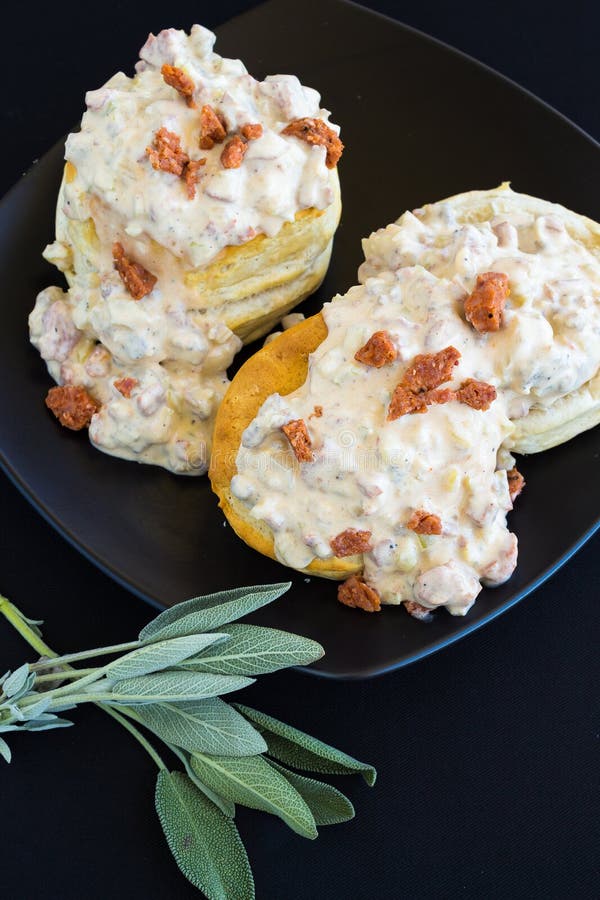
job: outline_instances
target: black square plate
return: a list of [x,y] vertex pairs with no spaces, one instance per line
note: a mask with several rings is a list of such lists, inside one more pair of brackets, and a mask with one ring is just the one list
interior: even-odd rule
[[[510,179],[514,189],[555,201],[598,220],[600,213],[591,189],[599,161],[598,145],[570,122],[517,86],[467,57],[411,29],[340,0],[324,0],[304,6],[301,16],[293,0],[273,0],[218,29],[217,52],[243,59],[254,76],[290,71],[321,92],[347,147],[340,169],[344,210],[329,273],[320,291],[302,309],[310,315],[326,300],[355,283],[363,236],[397,218],[404,210],[465,190],[491,187]],[[44,245],[53,238],[54,207],[62,170],[62,145],[53,148],[6,197],[0,206],[0,268],[4,299],[0,346],[0,463],[29,500],[67,539],[116,580],[155,605],[169,605],[193,595],[235,585],[287,580],[291,572],[246,548],[224,522],[206,478],[178,478],[164,471],[113,459],[92,449],[85,436],[61,430],[43,408],[49,380],[42,361],[28,343],[27,317],[38,291],[58,278],[40,256]],[[279,601],[252,617],[253,621],[310,635],[327,646],[327,656],[310,670],[333,677],[365,677],[407,664],[472,631],[508,608],[540,584],[580,546],[598,526],[600,433],[595,429],[554,450],[519,461],[528,487],[510,521],[520,540],[520,561],[513,579],[500,588],[483,590],[467,618],[454,618],[441,610],[432,624],[422,624],[395,607],[371,617],[339,606],[332,582],[293,576],[293,589]]]

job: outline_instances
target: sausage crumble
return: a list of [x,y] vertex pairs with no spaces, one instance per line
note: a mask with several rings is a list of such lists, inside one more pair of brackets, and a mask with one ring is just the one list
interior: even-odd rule
[[161,68],[161,73],[165,82],[179,93],[185,101],[189,108],[196,109],[196,104],[193,98],[193,94],[195,87],[193,80],[180,68],[164,63]]
[[438,535],[442,533],[442,524],[439,516],[428,512],[422,509],[418,509],[414,511],[407,524],[408,528],[418,534],[429,535]]
[[134,300],[138,301],[151,292],[157,282],[157,278],[148,271],[140,264],[130,260],[125,254],[124,248],[118,241],[113,244],[112,252],[115,268],[118,272],[127,290]]
[[479,333],[498,331],[501,325],[506,300],[510,293],[508,276],[502,273],[489,272],[478,275],[475,288],[465,301],[464,308],[466,319]]
[[281,429],[287,437],[296,457],[299,462],[312,462],[313,458],[312,443],[305,423],[302,418],[297,420],[293,420],[282,426]]
[[330,544],[335,556],[339,558],[370,551],[372,549],[371,540],[371,532],[349,528],[335,536],[330,542]]
[[377,591],[365,583],[364,578],[354,575],[338,586],[338,600],[343,604],[353,608],[359,608],[366,612],[376,612],[380,611],[381,605],[380,597]]
[[200,136],[199,145],[201,149],[212,149],[216,143],[222,143],[226,137],[227,131],[225,119],[222,115],[209,105],[204,105],[201,110],[200,119]]
[[75,431],[81,430],[89,425],[93,416],[100,409],[100,405],[88,393],[82,386],[66,385],[53,387],[49,390],[45,400],[46,405],[53,413],[63,426]]
[[334,168],[342,155],[344,146],[337,133],[326,124],[323,120],[309,117],[305,117],[292,120],[281,133],[287,136],[294,136],[312,145],[324,146],[326,150],[326,166],[330,169]]
[[380,368],[386,364],[394,361],[397,357],[398,353],[396,348],[388,331],[382,330],[374,332],[365,344],[355,354],[354,358],[363,364],[377,368]]

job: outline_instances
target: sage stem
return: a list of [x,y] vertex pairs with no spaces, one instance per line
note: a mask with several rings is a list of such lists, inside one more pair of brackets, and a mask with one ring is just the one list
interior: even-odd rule
[[21,635],[40,656],[48,656],[55,657],[56,655],[35,632],[22,617],[17,608],[4,596],[0,594],[0,611],[5,617]]
[[75,662],[95,657],[114,654],[136,649],[143,644],[138,640],[130,642],[59,656],[55,656],[52,660],[42,660],[34,664],[30,665],[30,670],[35,672],[58,665],[66,665]]

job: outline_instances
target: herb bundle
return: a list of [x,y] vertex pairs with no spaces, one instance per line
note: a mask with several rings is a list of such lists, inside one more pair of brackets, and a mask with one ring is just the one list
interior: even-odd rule
[[[353,806],[340,790],[296,770],[322,774],[361,774],[370,786],[377,777],[374,768],[268,715],[241,704],[227,704],[220,696],[253,684],[255,676],[291,666],[309,664],[324,655],[321,645],[309,639],[266,627],[237,623],[238,619],[278,598],[291,586],[287,583],[240,588],[191,599],[161,613],[141,630],[137,641],[59,656],[45,644],[38,626],[43,623],[26,618],[8,599],[0,596],[0,611],[41,657],[37,663],[26,663],[0,678],[0,734],[13,731],[39,731],[73,725],[61,715],[82,703],[94,702],[135,736],[159,767],[154,802],[167,843],[182,873],[211,900],[249,900],[254,897],[254,882],[246,852],[233,819],[236,803],[274,814],[301,836],[317,838],[317,826],[345,822],[354,816]],[[147,731],[181,762],[182,770],[173,772],[147,737]],[[83,668],[72,664],[107,656],[117,657],[102,665]],[[0,735],[0,754],[10,763],[12,751]]]

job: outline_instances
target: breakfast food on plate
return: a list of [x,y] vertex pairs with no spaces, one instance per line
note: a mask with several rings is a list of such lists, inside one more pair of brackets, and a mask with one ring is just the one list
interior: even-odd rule
[[517,193],[505,185],[495,190],[468,192],[408,213],[363,241],[365,260],[359,270],[359,284],[324,306],[323,312],[290,329],[252,357],[233,379],[216,421],[210,478],[229,522],[248,545],[301,571],[341,580],[339,600],[372,612],[383,604],[404,604],[412,615],[422,618],[441,605],[457,616],[467,613],[483,585],[498,585],[509,578],[517,562],[517,538],[507,529],[506,516],[525,483],[510,452],[536,452],[568,439],[600,421],[600,226],[559,206]]
[[290,309],[317,288],[325,274],[340,213],[340,195],[336,164],[344,148],[316,91],[302,86],[294,75],[274,75],[260,82],[250,76],[241,62],[213,54],[214,34],[195,24],[189,34],[171,29],[150,36],[142,49],[133,79],[119,72],[100,89],[88,92],[81,130],[67,138],[65,171],[57,206],[55,242],[45,249],[45,257],[65,273],[70,289],[51,287],[40,293],[30,319],[31,338],[58,384],[47,397],[47,405],[68,428],[87,427],[92,444],[110,454],[166,467],[178,473],[199,474],[206,470],[214,415],[228,384],[226,370],[241,344],[268,332]]

